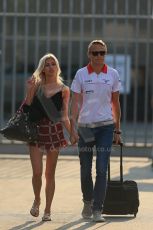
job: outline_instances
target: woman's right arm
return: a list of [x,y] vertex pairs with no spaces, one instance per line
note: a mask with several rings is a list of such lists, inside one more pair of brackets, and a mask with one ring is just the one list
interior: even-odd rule
[[26,89],[26,93],[25,104],[30,105],[31,105],[32,101],[38,87],[38,83],[37,85],[34,77],[33,75],[29,80],[28,78]]

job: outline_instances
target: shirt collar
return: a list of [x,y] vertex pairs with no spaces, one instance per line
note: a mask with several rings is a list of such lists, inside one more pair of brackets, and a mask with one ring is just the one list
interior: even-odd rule
[[[88,73],[90,74],[94,72],[94,71],[90,63],[87,65]],[[107,71],[107,66],[108,65],[104,64],[101,70],[101,72],[105,73],[106,75]]]

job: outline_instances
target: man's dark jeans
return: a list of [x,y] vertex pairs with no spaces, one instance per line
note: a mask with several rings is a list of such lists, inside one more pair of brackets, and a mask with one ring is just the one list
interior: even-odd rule
[[[79,144],[78,142],[79,153],[81,172],[81,187],[83,195],[83,200],[85,201],[89,201],[93,200],[93,210],[102,211],[105,197],[107,181],[107,171],[108,161],[110,156],[113,138],[113,134],[114,126],[113,124],[111,125],[104,126],[93,128],[81,128],[81,126],[78,130],[79,132]],[[96,177],[95,184],[93,187],[92,172],[93,149],[94,144],[96,148]],[[93,141],[88,142],[89,139]]]

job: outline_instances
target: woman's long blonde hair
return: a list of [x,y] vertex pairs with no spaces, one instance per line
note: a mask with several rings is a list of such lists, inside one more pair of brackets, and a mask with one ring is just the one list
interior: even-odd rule
[[44,77],[42,77],[43,73],[42,72],[44,68],[45,64],[45,61],[50,58],[53,58],[54,59],[58,69],[57,76],[57,81],[58,83],[62,83],[63,81],[62,77],[60,76],[61,72],[61,70],[58,59],[56,58],[54,54],[50,53],[49,53],[45,55],[40,59],[40,60],[37,68],[33,74],[34,78],[35,78],[35,82],[40,84],[44,84],[45,82]]

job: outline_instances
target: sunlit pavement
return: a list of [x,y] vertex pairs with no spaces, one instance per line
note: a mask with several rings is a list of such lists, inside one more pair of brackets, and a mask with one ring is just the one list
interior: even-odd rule
[[[31,183],[31,176],[32,172],[29,157],[28,155],[14,155],[0,154],[0,230],[26,230],[30,229],[59,230],[76,230],[93,229],[132,230],[153,230],[153,224],[153,171],[151,165],[151,160],[147,158],[124,157],[124,180],[135,180],[138,184],[140,200],[140,204],[139,211],[136,218],[132,216],[106,216],[106,222],[102,223],[95,223],[91,220],[85,221],[81,218],[82,200],[80,188],[79,162],[77,156],[59,156],[56,173],[56,190],[52,206],[52,222],[42,222],[41,219],[43,213],[45,197],[44,194],[44,182],[43,184],[41,194],[41,200],[40,215],[37,219],[28,214],[33,201],[33,193]],[[119,168],[119,157],[111,157],[111,171],[112,179],[118,178]],[[95,162],[94,160],[93,169],[93,176],[95,173]]]

